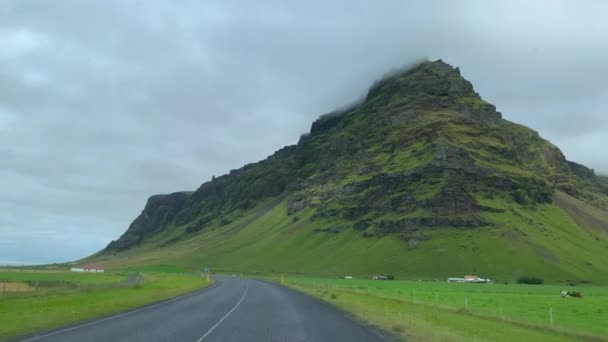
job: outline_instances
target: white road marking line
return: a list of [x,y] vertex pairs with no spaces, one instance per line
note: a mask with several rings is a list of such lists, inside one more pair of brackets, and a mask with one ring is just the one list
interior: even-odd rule
[[44,338],[67,332],[78,329],[84,327],[111,320],[139,312],[143,310],[150,309],[162,305],[170,303],[188,296],[194,295],[200,292],[207,290],[215,285],[215,283],[212,285],[197,291],[189,293],[167,300],[151,305],[140,308],[132,311],[126,312],[102,319],[87,323],[64,329],[46,334],[19,341],[22,342],[26,342],[35,341]]
[[204,340],[207,336],[211,334],[212,331],[216,328],[234,311],[241,303],[244,299],[247,293],[249,288],[247,283],[246,289],[243,294],[243,295],[234,307],[227,313],[208,331],[202,337],[197,340],[197,342],[200,342]]

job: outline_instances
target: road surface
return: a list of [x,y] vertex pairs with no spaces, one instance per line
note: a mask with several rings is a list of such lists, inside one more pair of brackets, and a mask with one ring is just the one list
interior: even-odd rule
[[109,317],[81,325],[58,330],[22,340],[24,342],[126,341],[130,342],[147,341],[190,341],[194,342],[213,341],[278,341],[379,341],[383,339],[376,333],[358,324],[331,306],[280,285],[235,277],[217,277],[215,285],[210,288],[172,300],[123,314]]

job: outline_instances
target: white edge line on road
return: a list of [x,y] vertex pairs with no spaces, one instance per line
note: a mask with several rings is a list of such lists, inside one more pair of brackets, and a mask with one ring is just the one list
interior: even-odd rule
[[248,284],[248,282],[245,290],[241,298],[240,299],[233,308],[229,311],[212,327],[201,337],[196,342],[200,342],[204,340],[207,336],[211,334],[211,332],[221,324],[243,301],[249,289]]
[[74,330],[88,326],[111,320],[152,308],[170,303],[188,296],[190,296],[209,289],[217,283],[214,283],[209,286],[205,288],[192,292],[170,299],[162,301],[158,303],[146,306],[130,311],[118,314],[102,319],[83,324],[60,330],[26,339],[19,341],[22,342],[28,342],[33,341],[52,336]]

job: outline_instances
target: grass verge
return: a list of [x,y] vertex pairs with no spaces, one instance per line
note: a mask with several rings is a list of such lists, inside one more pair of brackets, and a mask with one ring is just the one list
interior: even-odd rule
[[148,304],[164,300],[209,286],[212,283],[195,276],[162,274],[144,274],[144,280],[142,284],[110,288],[103,288],[86,291],[48,294],[32,297],[8,297],[0,298],[0,340],[5,340],[19,336],[39,333],[51,329],[133,309]]
[[[552,328],[544,324],[524,319],[502,318],[497,315],[488,315],[481,312],[467,311],[462,307],[446,305],[437,305],[431,302],[414,301],[410,298],[397,298],[383,295],[379,289],[386,285],[396,286],[390,282],[382,283],[376,282],[379,287],[369,290],[352,289],[335,285],[319,286],[310,281],[288,280],[287,285],[314,297],[326,301],[364,321],[388,331],[406,340],[483,341],[546,341],[603,340],[602,336],[590,332],[556,327]],[[535,296],[521,292],[522,296],[531,298]],[[419,285],[422,294],[425,285]],[[519,290],[513,285],[513,291]]]

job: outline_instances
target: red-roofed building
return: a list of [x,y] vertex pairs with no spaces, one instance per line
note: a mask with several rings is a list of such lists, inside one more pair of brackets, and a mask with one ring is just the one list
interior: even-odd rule
[[99,266],[91,265],[85,265],[85,266],[81,268],[77,267],[72,267],[71,270],[73,272],[86,272],[99,273],[103,273],[105,272],[105,268]]
[[105,270],[105,268],[99,266],[91,265],[85,265],[84,268],[85,272],[92,272],[103,273]]

